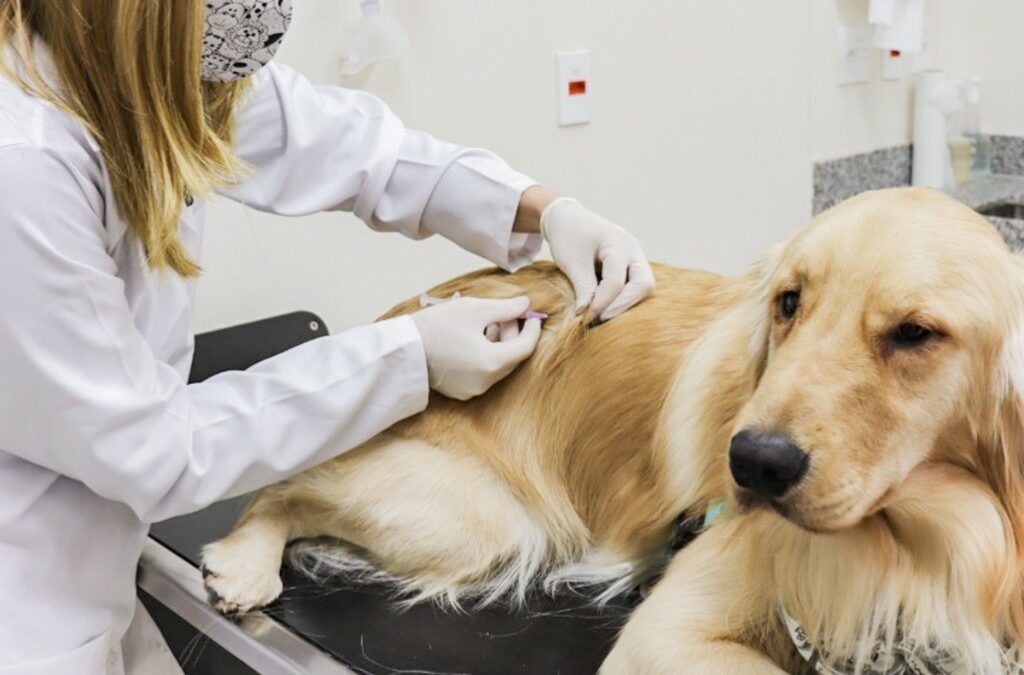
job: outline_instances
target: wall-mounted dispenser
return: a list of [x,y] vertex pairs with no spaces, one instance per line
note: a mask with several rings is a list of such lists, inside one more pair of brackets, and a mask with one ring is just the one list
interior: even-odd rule
[[868,22],[875,26],[873,45],[893,55],[920,53],[923,49],[925,26],[925,0],[870,0]]
[[409,50],[408,34],[395,17],[383,10],[380,0],[364,0],[360,3],[361,17],[343,46],[342,71],[343,76],[354,76],[372,63],[382,60],[401,57]]

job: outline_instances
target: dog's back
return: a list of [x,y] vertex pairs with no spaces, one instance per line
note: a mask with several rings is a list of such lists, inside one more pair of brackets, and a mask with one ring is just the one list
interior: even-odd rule
[[[432,296],[447,297],[456,292],[469,296],[494,297],[530,296],[532,307],[549,314],[536,354],[514,374],[485,395],[466,404],[435,396],[426,412],[393,428],[395,434],[453,445],[466,444],[465,428],[486,430],[490,443],[469,442],[467,448],[499,473],[528,507],[546,520],[546,527],[556,533],[572,525],[571,547],[594,545],[628,557],[652,548],[665,539],[667,527],[678,513],[665,513],[670,498],[663,486],[664,473],[653,451],[660,415],[674,376],[688,348],[725,309],[734,306],[749,289],[748,283],[703,272],[655,266],[658,285],[655,295],[619,319],[588,328],[584,316],[573,314],[573,288],[552,263],[539,263],[512,275],[490,269],[458,278],[430,291]],[[418,310],[418,301],[406,301],[385,317]],[[452,430],[441,440],[439,429]]]

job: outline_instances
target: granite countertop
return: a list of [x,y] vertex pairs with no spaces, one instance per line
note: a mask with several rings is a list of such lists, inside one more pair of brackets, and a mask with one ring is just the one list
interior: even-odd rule
[[[912,179],[912,149],[910,145],[902,145],[835,159],[819,161],[814,163],[812,213],[817,214],[846,199],[867,190],[911,185]],[[976,210],[1006,202],[1024,204],[1024,137],[992,135],[992,174],[951,191],[952,195]],[[1017,219],[986,216],[998,229],[1014,250],[1024,249],[1024,219]]]
[[970,182],[952,191],[952,195],[973,208],[978,209],[1001,203],[1011,202],[1024,204],[1024,176],[992,174],[982,179]]
[[[979,209],[1006,202],[1024,204],[1024,175],[1009,175],[993,174],[979,180],[973,181],[952,191],[952,195],[972,208]],[[987,216],[988,220],[993,223],[1014,250],[1024,249],[1024,220]]]

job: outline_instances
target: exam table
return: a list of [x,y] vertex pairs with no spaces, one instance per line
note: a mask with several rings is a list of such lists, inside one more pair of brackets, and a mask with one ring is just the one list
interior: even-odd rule
[[[241,496],[153,526],[140,563],[138,578],[139,596],[157,623],[186,673],[190,675],[249,673],[348,673],[397,675],[401,673],[514,675],[527,674],[589,675],[595,673],[624,621],[631,601],[625,597],[601,609],[589,607],[584,599],[569,592],[557,598],[536,597],[524,611],[514,611],[494,607],[460,613],[445,612],[430,603],[402,611],[392,601],[387,587],[351,585],[336,581],[319,584],[286,567],[282,571],[285,590],[280,599],[264,610],[234,622],[218,615],[207,602],[198,565],[200,547],[228,533],[248,499]],[[225,370],[240,370],[301,343],[328,334],[324,322],[312,313],[299,312],[197,336],[191,381],[200,381]]]

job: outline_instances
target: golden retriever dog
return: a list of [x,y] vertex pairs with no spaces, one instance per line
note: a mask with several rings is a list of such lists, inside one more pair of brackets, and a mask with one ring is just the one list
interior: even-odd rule
[[[205,581],[219,610],[247,611],[272,601],[281,591],[279,571],[286,545],[294,539],[332,538],[293,547],[295,560],[317,571],[354,571],[396,581],[408,600],[522,600],[535,585],[566,580],[599,583],[614,593],[660,561],[680,513],[697,516],[723,502],[725,511],[673,559],[660,583],[634,613],[602,669],[606,673],[1004,673],[1019,669],[1016,646],[1024,636],[1024,491],[1024,270],[986,220],[947,196],[921,188],[868,192],[831,209],[738,278],[658,266],[656,294],[615,321],[589,328],[572,313],[572,288],[553,266],[542,263],[512,275],[486,270],[434,288],[431,295],[530,296],[534,308],[551,314],[535,357],[484,396],[462,404],[434,395],[428,409],[351,452],[258,494],[230,536],[204,549]],[[412,300],[387,316],[417,310]]]

